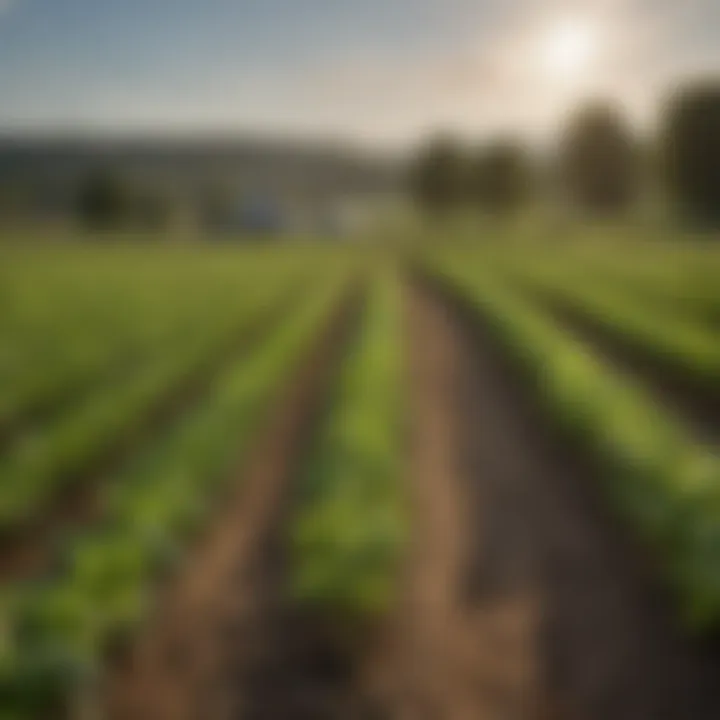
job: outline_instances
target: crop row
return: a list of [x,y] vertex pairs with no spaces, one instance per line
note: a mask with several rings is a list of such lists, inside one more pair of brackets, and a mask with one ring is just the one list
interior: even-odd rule
[[601,261],[587,267],[579,263],[572,263],[571,269],[577,275],[587,276],[591,273],[604,281],[610,286],[616,287],[641,301],[652,304],[659,312],[676,314],[681,313],[698,321],[716,324],[720,318],[720,292],[715,281],[701,277],[695,277],[693,273],[681,273],[673,272],[672,266],[653,264],[650,259],[647,267],[626,266],[616,262],[606,267]]
[[0,694],[11,717],[33,717],[82,696],[102,672],[104,651],[112,640],[137,627],[148,614],[156,581],[163,569],[171,567],[195,529],[201,525],[227,488],[232,466],[244,455],[255,432],[297,364],[333,311],[344,285],[342,278],[325,282],[254,349],[213,381],[212,387],[196,410],[172,423],[153,444],[114,477],[109,488],[107,512],[100,526],[88,529],[63,549],[57,570],[52,576],[28,585],[6,588],[2,611],[2,625],[6,632],[0,651]]
[[621,287],[582,273],[574,274],[565,270],[560,271],[541,263],[528,264],[515,261],[504,265],[503,269],[513,284],[553,303],[579,312],[598,325],[621,337],[630,346],[636,347],[657,358],[661,362],[711,387],[720,380],[720,336],[708,326],[682,313],[662,310],[652,303]]
[[[7,300],[2,316],[0,361],[0,429],[9,428],[63,409],[63,404],[77,401],[103,384],[123,379],[138,367],[180,347],[195,336],[204,333],[207,323],[231,323],[237,310],[242,311],[242,295],[255,293],[254,278],[264,266],[251,258],[249,263],[223,272],[213,267],[198,270],[192,283],[188,268],[155,267],[151,276],[136,269],[90,269],[90,277],[77,277],[76,272],[45,279],[44,268],[23,268],[32,294],[26,286],[11,285],[5,289]],[[271,273],[260,273],[280,285],[283,276],[301,274],[284,267]]]
[[45,425],[18,439],[0,459],[0,527],[8,528],[31,519],[44,511],[46,505],[63,487],[77,480],[83,471],[142,423],[142,418],[167,397],[171,396],[215,359],[223,354],[259,320],[258,309],[269,303],[282,303],[284,290],[273,283],[266,288],[254,288],[254,295],[237,302],[232,312],[209,314],[202,326],[198,326],[194,332],[116,382],[107,383],[76,405],[72,404]]
[[341,617],[347,621],[366,620],[386,611],[395,598],[398,565],[404,545],[407,521],[401,483],[403,382],[401,364],[399,292],[395,276],[387,272],[373,283],[360,331],[351,346],[333,391],[329,407],[305,469],[298,511],[291,528],[292,550],[292,595],[300,604],[322,610],[326,617]]
[[601,460],[606,470],[606,489],[615,508],[628,520],[648,546],[655,549],[662,570],[677,597],[684,616],[695,628],[716,625],[720,620],[720,481],[720,462],[711,449],[695,443],[681,424],[662,410],[653,398],[601,360],[543,312],[492,274],[492,270],[450,254],[433,260],[429,266],[475,307],[492,327],[503,344],[532,379],[540,399],[555,422],[571,436],[583,443]]
[[676,242],[671,249],[656,242],[637,243],[626,237],[623,243],[608,243],[603,240],[593,243],[583,242],[582,237],[574,237],[571,242],[556,246],[526,246],[514,254],[521,256],[525,265],[532,266],[536,264],[553,267],[557,271],[576,278],[601,281],[631,296],[638,302],[653,305],[659,312],[675,314],[681,312],[690,317],[715,323],[720,317],[720,289],[717,282],[720,264],[711,247],[684,246]]

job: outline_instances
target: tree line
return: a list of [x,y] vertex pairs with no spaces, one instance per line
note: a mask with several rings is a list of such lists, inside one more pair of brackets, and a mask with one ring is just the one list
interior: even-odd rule
[[77,215],[83,223],[93,230],[105,230],[124,226],[158,231],[167,225],[172,210],[169,197],[148,186],[139,186],[126,181],[122,176],[107,169],[93,170],[80,184],[75,201]]
[[720,79],[690,82],[678,89],[662,108],[659,129],[651,140],[640,141],[619,108],[608,102],[594,101],[577,109],[563,128],[550,162],[540,163],[523,141],[513,137],[497,137],[477,148],[468,147],[449,134],[435,136],[424,144],[413,159],[409,174],[409,187],[417,203],[428,217],[438,217],[461,207],[475,207],[494,214],[505,215],[515,213],[534,200],[556,194],[581,211],[595,215],[613,215],[629,211],[646,192],[663,195],[685,218],[715,226],[720,226]]

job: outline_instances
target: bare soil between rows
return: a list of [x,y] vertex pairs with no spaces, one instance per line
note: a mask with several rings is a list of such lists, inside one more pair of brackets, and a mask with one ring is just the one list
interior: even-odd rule
[[[135,645],[119,659],[108,678],[104,699],[100,703],[108,720],[205,720],[244,717],[301,717],[302,698],[287,696],[288,688],[301,677],[300,688],[306,693],[308,681],[323,674],[304,671],[304,662],[332,650],[319,635],[319,629],[289,615],[284,599],[283,527],[287,515],[290,483],[316,425],[350,331],[354,328],[360,306],[360,293],[353,293],[347,298],[282,395],[265,429],[261,432],[249,462],[238,469],[238,488],[158,603],[157,613]],[[291,646],[300,648],[303,662],[283,663]],[[272,676],[283,687],[262,685]],[[316,701],[327,702],[326,692],[315,693]]]
[[104,704],[109,720],[591,720],[711,719],[720,717],[720,652],[690,639],[675,623],[672,603],[654,579],[646,557],[604,504],[601,472],[548,425],[521,373],[508,361],[482,317],[438,283],[413,278],[406,291],[407,405],[407,464],[404,482],[411,510],[412,535],[396,610],[384,625],[341,639],[328,617],[313,616],[287,602],[287,528],[305,451],[318,425],[353,322],[347,307],[332,325],[299,372],[260,441],[237,494],[224,509],[160,601],[157,618],[110,676]]
[[[488,323],[470,306],[439,283],[424,279],[414,285],[410,303],[417,340],[413,354],[416,371],[427,375],[426,431],[415,441],[414,480],[425,478],[425,523],[435,515],[434,537],[415,540],[426,552],[425,571],[434,553],[437,573],[426,581],[427,608],[407,630],[410,637],[428,636],[433,608],[444,607],[447,620],[433,635],[442,651],[418,661],[429,678],[448,678],[417,707],[435,707],[436,711],[413,717],[444,718],[619,720],[720,718],[720,653],[718,647],[692,640],[678,626],[672,604],[653,575],[647,551],[634,544],[630,531],[615,520],[602,495],[602,473],[585,455],[549,426],[523,373],[508,361]],[[420,684],[426,694],[433,687],[429,681]],[[436,557],[444,543],[445,560]]]

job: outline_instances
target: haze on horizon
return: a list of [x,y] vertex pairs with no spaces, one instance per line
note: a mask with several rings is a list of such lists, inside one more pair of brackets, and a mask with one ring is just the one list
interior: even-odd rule
[[579,0],[364,0],[124,0],[116,3],[85,0],[0,0],[0,132],[239,132],[353,140],[381,147],[403,146],[430,130],[442,128],[469,135],[507,129],[534,138],[545,138],[570,106],[589,96],[616,98],[639,125],[651,123],[659,101],[682,77],[720,72],[720,4],[715,0]]

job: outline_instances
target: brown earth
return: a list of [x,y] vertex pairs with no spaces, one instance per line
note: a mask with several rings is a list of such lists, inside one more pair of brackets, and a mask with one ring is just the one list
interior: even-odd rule
[[[292,380],[258,441],[249,462],[238,469],[238,488],[158,604],[158,613],[138,642],[110,674],[103,704],[109,720],[205,720],[235,717],[250,690],[242,681],[247,668],[258,666],[257,654],[269,648],[265,619],[269,611],[268,589],[278,571],[274,551],[281,533],[288,483],[306,444],[344,346],[347,333],[357,314],[359,296],[352,298],[340,310]],[[272,689],[265,700],[272,705]]]
[[652,577],[647,556],[605,507],[600,471],[549,426],[522,374],[509,364],[480,316],[442,287],[425,281],[410,283],[407,293],[408,403],[408,460],[405,484],[410,502],[412,536],[397,610],[384,627],[369,628],[365,636],[341,637],[326,618],[309,615],[287,601],[286,529],[294,498],[292,482],[314,432],[351,326],[349,311],[340,315],[291,384],[242,477],[242,485],[160,601],[158,617],[109,678],[106,705],[109,720],[470,720],[675,720],[720,718],[720,653],[693,642],[675,623],[672,604]]
[[641,720],[720,717],[720,654],[695,645],[676,626],[670,602],[651,579],[645,557],[606,510],[601,493],[601,473],[551,430],[531,399],[532,393],[498,350],[494,337],[470,308],[443,291],[425,284],[413,286],[409,299],[413,393],[413,432],[412,487],[417,526],[395,651],[399,683],[389,695],[398,718],[488,719]]
[[[465,406],[478,400],[473,374],[474,356],[465,333],[451,310],[428,293],[413,287],[407,295],[410,459],[406,484],[413,522],[412,542],[402,587],[402,599],[382,666],[376,668],[387,717],[415,720],[535,717],[534,708],[542,702],[537,652],[538,600],[533,586],[523,581],[481,598],[468,595],[468,581],[474,558],[481,507],[474,495],[473,485],[488,480],[477,473],[485,469],[469,465]],[[507,542],[500,550],[509,562],[515,561],[513,530],[509,525],[501,539]]]
[[[364,673],[364,663],[384,629],[352,627],[320,610],[300,606],[292,601],[289,585],[290,549],[288,532],[302,492],[303,463],[317,433],[323,431],[323,412],[332,398],[331,390],[334,373],[325,374],[326,384],[316,398],[315,419],[304,436],[306,448],[295,456],[297,472],[286,482],[285,491],[276,508],[274,528],[257,550],[257,560],[246,577],[252,586],[255,599],[254,612],[237,617],[228,629],[228,641],[222,662],[223,672],[220,676],[228,702],[225,715],[218,717],[248,720],[334,720],[341,717],[350,720],[370,720],[377,717],[379,711]],[[341,343],[336,343],[330,364],[339,370],[338,361],[351,347],[346,336]]]

